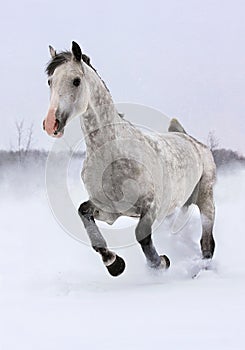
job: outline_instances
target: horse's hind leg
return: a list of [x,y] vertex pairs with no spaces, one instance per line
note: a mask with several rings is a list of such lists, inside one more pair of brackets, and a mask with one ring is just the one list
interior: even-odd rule
[[213,185],[212,181],[210,182],[205,176],[200,180],[199,191],[198,196],[196,204],[198,205],[200,211],[202,224],[202,236],[200,241],[201,245],[202,254],[204,259],[210,259],[213,257],[215,246],[215,242],[213,236],[213,229],[215,214],[215,209],[213,197]]
[[154,221],[154,218],[150,211],[144,211],[141,215],[140,219],[135,231],[137,240],[141,246],[142,249],[146,257],[147,262],[150,267],[157,268],[169,268],[170,264],[170,262],[167,256],[165,255],[159,256],[153,244],[151,236],[152,234],[152,225]]
[[78,210],[79,215],[82,220],[92,245],[93,249],[101,255],[104,264],[112,276],[118,276],[124,271],[125,267],[125,263],[123,259],[107,248],[107,244],[95,222],[94,217],[94,213],[96,209],[90,200],[81,204]]

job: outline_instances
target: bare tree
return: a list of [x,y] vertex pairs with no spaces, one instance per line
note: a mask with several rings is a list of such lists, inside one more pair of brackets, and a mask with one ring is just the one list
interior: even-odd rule
[[207,144],[211,151],[212,151],[218,148],[219,144],[219,139],[216,137],[215,132],[216,131],[210,131],[208,134],[207,140]]
[[24,150],[26,154],[29,151],[32,143],[33,135],[33,123],[31,123],[30,127],[29,127],[27,132],[26,139],[25,150]]
[[21,162],[22,158],[22,147],[24,128],[24,121],[23,119],[19,121],[15,121],[15,124],[17,132],[17,150],[19,158],[19,162]]
[[23,157],[27,155],[27,154],[30,149],[32,143],[33,137],[33,122],[27,130],[24,126],[24,119],[19,120],[21,121],[16,121],[15,123],[17,134],[17,150],[19,158],[19,162],[21,162],[23,161]]

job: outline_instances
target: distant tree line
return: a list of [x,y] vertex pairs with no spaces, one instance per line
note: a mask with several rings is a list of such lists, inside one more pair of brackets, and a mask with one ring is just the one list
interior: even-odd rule
[[[9,166],[18,164],[22,164],[24,166],[28,165],[35,164],[35,167],[40,166],[45,166],[46,161],[48,156],[48,151],[44,150],[35,150],[31,149],[26,151],[20,156],[19,151],[5,150],[0,150],[0,167]],[[214,158],[215,163],[218,169],[223,168],[234,165],[238,165],[245,166],[245,157],[241,155],[237,152],[229,149],[219,148],[211,150]],[[85,158],[85,152],[76,152],[71,156],[74,158]],[[57,164],[64,155],[64,152],[60,152],[62,153],[57,153]]]
[[[24,166],[28,165],[35,164],[35,166],[40,165],[44,165],[46,162],[49,152],[45,150],[31,149],[29,149],[22,153],[20,158],[20,151],[6,150],[0,150],[0,167],[3,166],[15,165],[18,163],[23,165]],[[85,152],[79,151],[72,153],[71,153],[69,149],[67,152],[71,154],[73,158],[84,158],[85,156]],[[60,159],[64,157],[65,152],[59,152],[56,157],[57,161],[58,163]]]
[[210,131],[208,135],[207,142],[207,144],[211,151],[213,155],[214,159],[217,169],[231,168],[233,166],[237,165],[241,166],[245,166],[245,157],[237,152],[230,149],[219,148],[219,141],[214,132],[215,131]]
[[239,154],[238,152],[228,149],[220,148],[222,149],[216,149],[212,150],[212,152],[214,159],[216,165],[218,169],[228,167],[235,165],[245,166],[245,157]]

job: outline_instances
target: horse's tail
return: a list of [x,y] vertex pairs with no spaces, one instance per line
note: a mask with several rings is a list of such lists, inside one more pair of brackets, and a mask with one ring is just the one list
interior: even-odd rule
[[187,132],[185,130],[176,118],[172,118],[174,119],[171,119],[170,124],[168,130],[170,132],[178,132],[187,134]]

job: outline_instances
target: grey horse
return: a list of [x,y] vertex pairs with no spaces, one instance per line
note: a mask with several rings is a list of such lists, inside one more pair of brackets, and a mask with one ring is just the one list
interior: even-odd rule
[[107,244],[98,227],[95,220],[101,220],[112,225],[119,216],[126,216],[139,218],[135,231],[137,239],[144,253],[149,266],[156,269],[167,269],[170,265],[170,259],[165,255],[158,255],[152,240],[152,225],[157,220],[161,220],[173,213],[176,208],[181,208],[185,210],[193,203],[197,205],[200,211],[202,224],[201,251],[204,259],[211,259],[213,255],[215,246],[213,231],[215,212],[213,197],[213,186],[215,182],[216,169],[211,152],[206,146],[187,134],[176,118],[171,121],[168,132],[163,134],[155,133],[151,134],[142,132],[119,114],[113,102],[109,91],[105,84],[91,64],[89,57],[82,53],[80,46],[73,41],[71,52],[67,51],[58,53],[50,46],[51,59],[47,66],[48,83],[51,90],[50,104],[47,115],[42,126],[51,137],[62,137],[67,122],[72,118],[79,115],[86,144],[86,158],[83,165],[82,178],[90,199],[80,205],[78,212],[85,227],[93,248],[101,255],[104,264],[112,276],[119,276],[125,270],[125,263],[123,259],[108,248]]

